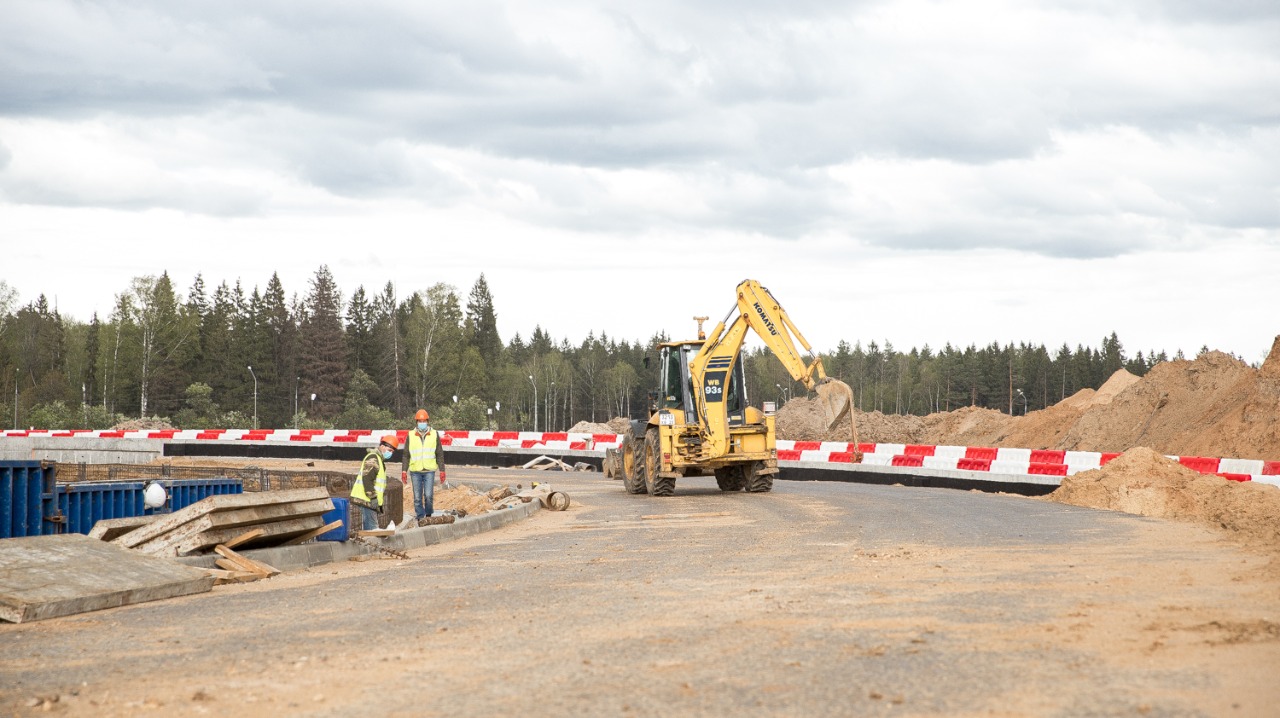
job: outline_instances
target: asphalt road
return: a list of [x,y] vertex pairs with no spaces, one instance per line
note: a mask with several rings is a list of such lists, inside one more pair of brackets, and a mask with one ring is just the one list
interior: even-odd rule
[[0,626],[0,716],[52,710],[74,715],[746,715],[1273,715],[1280,698],[1274,667],[1280,664],[1280,593],[1259,573],[1267,563],[1192,527],[1011,496],[908,487],[779,482],[771,495],[722,494],[710,478],[682,480],[671,499],[631,496],[599,474],[563,474],[458,468],[450,479],[516,483],[547,479],[575,501],[567,512],[544,512],[498,531],[412,552],[413,559],[336,564],[189,597],[28,624]]

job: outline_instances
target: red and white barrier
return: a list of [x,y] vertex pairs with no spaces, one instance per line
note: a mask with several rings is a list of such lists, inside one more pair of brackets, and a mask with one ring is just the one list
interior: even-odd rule
[[[778,440],[776,445],[779,462],[852,463],[855,450],[863,453],[863,463],[869,465],[969,471],[1000,475],[1064,476],[1102,467],[1120,453],[891,443],[861,443]],[[382,435],[395,432],[403,442],[407,438],[408,430],[280,429],[192,429],[184,430],[37,430],[0,432],[0,438],[145,439],[190,442],[215,441],[220,442],[342,444],[373,447]],[[445,447],[508,448],[599,452],[620,446],[622,436],[615,434],[596,434],[568,432],[463,431],[443,431],[441,441]],[[1235,481],[1254,481],[1280,486],[1280,461],[1190,456],[1168,457],[1203,474],[1215,474]]]
[[[970,471],[1004,475],[1029,475],[1064,476],[1102,467],[1120,453],[1010,448],[919,445],[891,443],[862,443],[856,447],[863,452],[863,463],[870,465]],[[1280,461],[1272,461],[1185,456],[1168,456],[1173,460],[1202,473],[1215,474],[1235,481],[1256,481],[1280,486]],[[852,443],[809,442],[777,440],[778,461],[835,462],[850,462],[853,447]]]

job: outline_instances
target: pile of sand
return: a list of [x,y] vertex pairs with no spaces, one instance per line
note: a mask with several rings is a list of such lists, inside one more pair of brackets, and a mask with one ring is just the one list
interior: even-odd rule
[[[1142,378],[1120,369],[1098,390],[1085,389],[1052,406],[1023,416],[1011,416],[995,410],[969,407],[922,417],[855,412],[859,439],[865,442],[1007,447],[1114,452],[1146,445],[1163,454],[1280,460],[1280,336],[1266,361],[1258,370],[1222,352],[1207,352],[1193,360],[1173,360],[1156,365]],[[777,426],[779,439],[849,441],[850,431],[847,421],[827,431],[821,407],[815,399],[799,398],[787,402],[778,413]]]
[[584,420],[579,422],[568,430],[571,433],[609,434],[615,433],[611,427],[607,424],[601,423],[593,423]]
[[1061,486],[1046,498],[1056,502],[1093,508],[1107,509],[1145,516],[1189,521],[1227,532],[1234,538],[1252,546],[1280,552],[1280,491],[1269,485],[1230,481],[1213,475],[1200,474],[1148,448],[1140,447],[1130,450],[1101,468],[1064,477]]
[[[433,494],[432,507],[435,513],[447,510],[455,510],[464,511],[466,515],[477,515],[501,508],[484,493],[465,485],[449,488],[436,487]],[[411,487],[405,486],[403,500],[403,508],[405,519],[414,518],[413,493]]]
[[608,433],[623,434],[630,426],[630,420],[624,417],[615,417],[606,423],[606,426],[610,429]]
[[156,417],[149,418],[131,419],[119,423],[111,428],[112,431],[171,430],[176,430],[176,428],[163,419]]

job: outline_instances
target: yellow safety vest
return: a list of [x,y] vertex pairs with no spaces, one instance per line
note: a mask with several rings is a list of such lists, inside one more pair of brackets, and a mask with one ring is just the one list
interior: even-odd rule
[[361,464],[361,470],[357,472],[351,491],[351,497],[374,507],[380,507],[383,503],[387,479],[384,460],[378,450],[372,450],[366,455],[365,460],[370,456],[374,456],[378,463],[378,471],[375,482],[376,503],[371,501],[364,489],[363,474],[364,461]]
[[414,472],[437,471],[436,451],[438,439],[437,431],[431,428],[426,437],[420,437],[416,430],[410,432],[408,438],[406,446],[410,459],[409,470]]

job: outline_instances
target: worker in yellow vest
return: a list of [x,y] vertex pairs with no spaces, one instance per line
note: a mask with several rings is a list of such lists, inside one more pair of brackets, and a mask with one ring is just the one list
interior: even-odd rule
[[433,516],[433,495],[435,478],[438,472],[442,484],[445,480],[445,471],[443,446],[438,434],[429,424],[429,414],[424,408],[415,413],[415,428],[409,432],[403,454],[401,479],[403,483],[408,483],[411,478],[414,501],[415,520],[420,524],[427,518]]
[[394,434],[388,434],[381,437],[379,445],[367,453],[362,463],[361,469],[353,482],[351,493],[351,500],[362,508],[362,530],[375,530],[379,528],[379,514],[383,513],[387,478],[385,462],[391,459],[394,452],[399,446],[399,437]]

